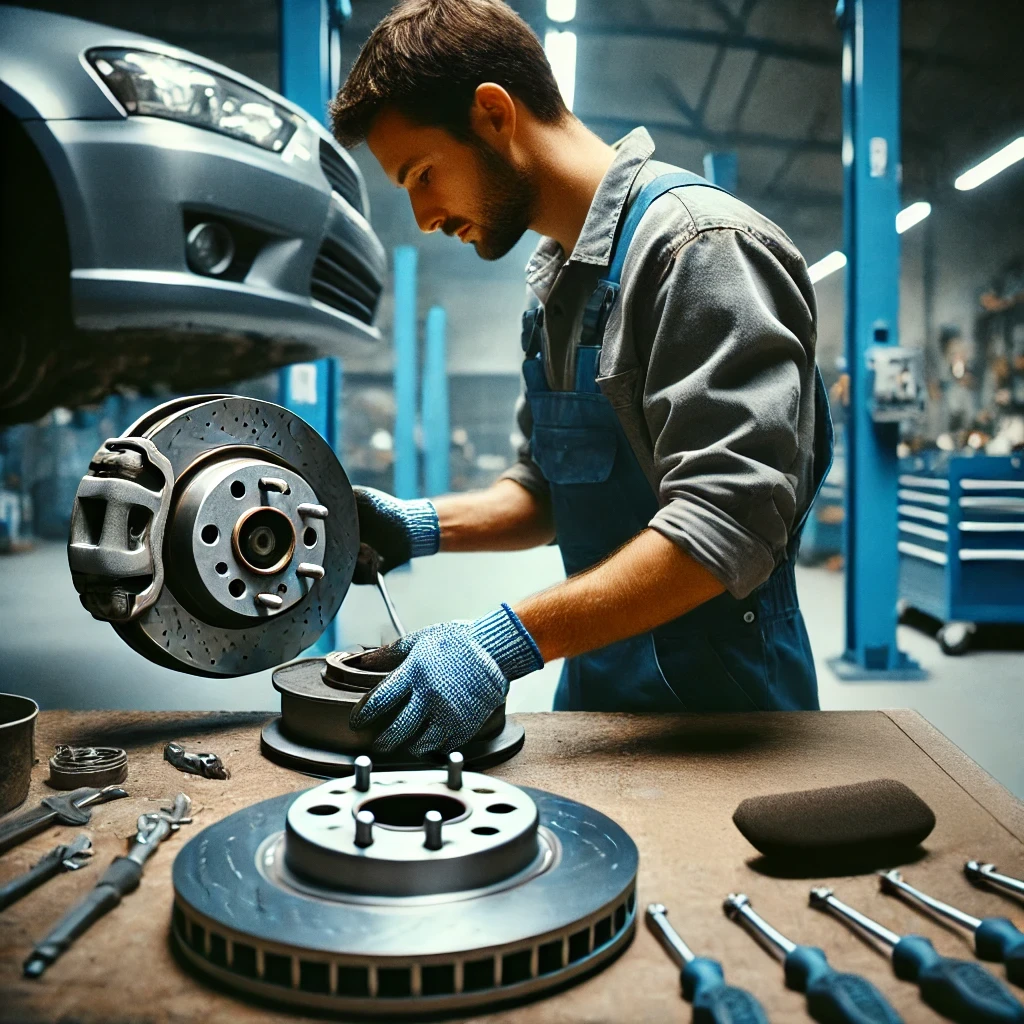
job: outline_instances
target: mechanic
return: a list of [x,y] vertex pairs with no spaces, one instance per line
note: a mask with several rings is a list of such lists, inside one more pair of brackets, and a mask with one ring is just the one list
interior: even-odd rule
[[558,541],[567,574],[565,582],[477,620],[434,625],[398,641],[407,658],[353,714],[353,728],[387,725],[375,740],[382,752],[408,742],[414,754],[453,750],[468,740],[506,696],[511,681],[565,657],[554,709],[616,711],[740,711],[818,708],[815,670],[795,588],[794,563],[800,527],[831,459],[831,422],[815,365],[816,304],[803,259],[781,229],[700,177],[652,160],[653,142],[642,127],[610,147],[568,112],[539,40],[503,0],[406,0],[377,25],[331,107],[335,136],[348,148],[365,140],[392,183],[407,190],[420,229],[459,237],[486,260],[500,259],[529,228],[543,235],[525,270],[531,297],[523,328],[525,395],[516,414],[525,441],[517,463],[487,491],[405,502],[373,489],[356,489],[361,540],[379,552],[384,570],[439,551],[515,550]]

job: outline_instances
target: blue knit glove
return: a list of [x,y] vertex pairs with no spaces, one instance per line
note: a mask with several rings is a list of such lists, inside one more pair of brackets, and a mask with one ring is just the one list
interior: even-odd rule
[[[437,553],[440,545],[440,529],[436,511],[429,499],[401,500],[374,488],[355,487],[354,491],[357,507],[361,543],[369,545],[379,556],[379,571],[385,573],[415,557]],[[375,583],[375,578],[370,574],[357,572],[353,580],[357,583]]]
[[474,622],[450,622],[429,627],[399,641],[412,644],[406,659],[353,712],[349,720],[352,729],[363,729],[405,705],[394,720],[376,739],[373,748],[386,754],[408,743],[411,754],[421,757],[436,750],[446,754],[464,745],[476,734],[493,711],[506,699],[510,681],[543,667],[543,660],[532,637],[509,606],[504,603],[498,610]]

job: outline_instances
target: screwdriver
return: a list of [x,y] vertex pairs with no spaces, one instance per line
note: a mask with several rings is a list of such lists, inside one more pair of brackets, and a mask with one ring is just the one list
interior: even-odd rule
[[796,945],[763,920],[752,908],[747,896],[731,894],[725,901],[724,910],[729,918],[742,924],[775,955],[782,953],[786,987],[805,993],[808,1013],[822,1024],[901,1024],[902,1019],[873,985],[861,976],[836,971],[828,962],[823,950],[815,947]]
[[667,910],[663,904],[651,904],[647,907],[646,922],[670,957],[680,969],[680,978],[683,998],[693,1005],[693,1024],[769,1024],[763,1008],[752,994],[742,989],[725,984],[723,971],[720,963],[712,959],[696,956],[667,920]]
[[972,860],[965,863],[964,872],[967,877],[973,884],[986,883],[1019,896],[1024,896],[1024,881],[998,873],[996,866],[992,864],[981,864],[977,861]]
[[811,889],[810,900],[813,907],[827,911],[858,926],[870,935],[892,948],[892,961],[897,978],[917,983],[924,1002],[940,1013],[961,1024],[1021,1024],[1024,1020],[1024,1005],[1018,1002],[1004,985],[978,963],[941,956],[927,938],[917,935],[900,936],[838,900],[829,888]]
[[980,959],[1005,963],[1008,980],[1024,987],[1024,935],[1008,918],[996,917],[978,919],[927,895],[906,883],[898,871],[892,870],[887,872],[880,872],[882,890],[887,893],[903,895],[933,911],[960,924],[973,932],[975,952]]

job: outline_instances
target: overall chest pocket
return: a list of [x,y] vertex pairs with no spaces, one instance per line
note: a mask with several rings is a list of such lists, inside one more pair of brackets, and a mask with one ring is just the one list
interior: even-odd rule
[[588,427],[546,426],[535,424],[532,436],[531,455],[549,483],[562,485],[583,484],[598,484],[607,481],[613,469],[617,448],[616,431],[610,427],[592,426]]

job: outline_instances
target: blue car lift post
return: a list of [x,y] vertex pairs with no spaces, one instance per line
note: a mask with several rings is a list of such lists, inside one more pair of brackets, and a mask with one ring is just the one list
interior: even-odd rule
[[844,653],[828,663],[841,680],[921,679],[927,676],[897,645],[898,555],[897,551],[898,423],[877,422],[872,410],[873,376],[868,364],[874,352],[898,345],[900,253],[895,221],[900,201],[900,3],[896,0],[840,0],[836,14],[843,36],[842,65],[845,250],[846,256],[846,356],[850,379],[847,439],[845,543],[846,559],[846,632]]
[[[327,108],[337,83],[332,80],[343,22],[351,13],[350,0],[280,0],[280,30],[279,47],[280,91],[287,98],[320,119],[325,121]],[[337,450],[341,436],[339,420],[342,373],[340,359],[325,358],[313,362],[292,365],[281,370],[279,376],[279,402],[311,425]],[[308,653],[319,654],[328,653],[335,648],[336,628],[333,621]]]

